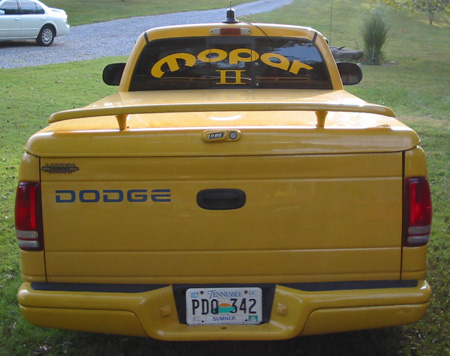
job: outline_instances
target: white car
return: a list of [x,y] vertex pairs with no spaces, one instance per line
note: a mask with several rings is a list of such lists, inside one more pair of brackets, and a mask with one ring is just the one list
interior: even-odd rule
[[16,40],[35,39],[39,45],[48,46],[52,44],[55,37],[69,34],[70,27],[67,20],[67,15],[65,11],[60,9],[50,8],[41,2],[36,0],[0,0],[0,41],[11,40]]

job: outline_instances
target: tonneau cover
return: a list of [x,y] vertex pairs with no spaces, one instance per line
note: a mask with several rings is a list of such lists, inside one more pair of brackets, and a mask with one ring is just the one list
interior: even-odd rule
[[[127,130],[120,130],[115,116],[90,117],[66,120],[53,123],[32,137],[25,148],[33,155],[48,157],[83,156],[200,156],[223,155],[277,155],[376,152],[395,152],[414,148],[420,141],[415,132],[389,115],[394,115],[388,111],[383,115],[374,112],[385,112],[384,107],[372,105],[344,91],[308,90],[194,90],[188,91],[118,92],[83,109],[115,108],[124,106],[163,105],[165,112],[128,115]],[[317,127],[317,116],[315,111],[296,110],[282,111],[265,110],[264,103],[277,106],[303,104],[313,107],[334,107],[327,114],[324,128]],[[213,103],[221,106],[221,111],[167,112],[171,103],[177,105],[196,103],[198,108]],[[206,132],[218,132],[236,129],[240,133],[239,140],[205,142],[202,138]],[[226,103],[233,105],[259,103],[262,110],[253,108],[249,111],[228,111]],[[361,107],[361,112],[347,112],[354,111]],[[345,111],[332,111],[341,108]]]

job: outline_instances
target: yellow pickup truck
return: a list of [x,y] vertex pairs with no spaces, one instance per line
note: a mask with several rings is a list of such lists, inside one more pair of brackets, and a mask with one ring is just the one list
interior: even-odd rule
[[431,200],[425,159],[416,133],[394,118],[392,109],[366,102],[345,91],[342,85],[359,83],[362,72],[356,64],[336,63],[322,34],[310,28],[283,25],[251,24],[229,20],[224,23],[158,28],[147,31],[139,37],[127,63],[107,65],[103,73],[106,84],[119,85],[118,92],[83,108],[56,113],[49,118],[50,124],[29,139],[21,162],[16,204],[17,241],[21,249],[23,282],[18,294],[21,311],[30,323],[41,326],[95,332],[142,336],[165,340],[270,340],[398,325],[417,322],[427,309],[431,289],[426,281],[426,253],[431,223]]

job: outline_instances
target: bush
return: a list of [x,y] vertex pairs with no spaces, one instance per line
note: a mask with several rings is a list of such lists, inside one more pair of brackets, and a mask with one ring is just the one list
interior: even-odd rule
[[381,64],[384,58],[382,48],[386,41],[388,36],[388,27],[387,22],[381,9],[377,8],[373,8],[368,16],[364,19],[363,24],[362,33],[364,45],[364,62],[368,64]]

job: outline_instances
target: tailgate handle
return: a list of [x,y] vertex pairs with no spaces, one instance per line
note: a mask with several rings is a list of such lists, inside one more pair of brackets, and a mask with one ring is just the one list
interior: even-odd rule
[[246,194],[242,190],[236,189],[209,189],[200,191],[197,195],[197,202],[200,207],[204,209],[211,210],[231,210],[238,209],[244,206],[246,202]]

